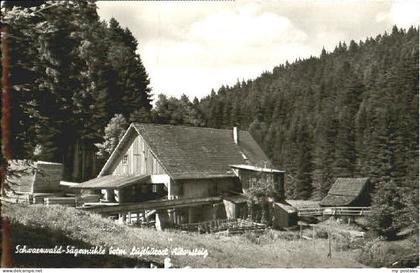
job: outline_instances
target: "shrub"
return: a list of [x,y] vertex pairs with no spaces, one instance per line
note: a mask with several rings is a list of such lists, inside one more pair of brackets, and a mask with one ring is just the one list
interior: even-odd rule
[[322,229],[316,229],[316,236],[317,238],[326,239],[328,238],[328,232],[326,230]]
[[378,184],[378,189],[373,199],[372,212],[369,217],[369,225],[378,235],[386,237],[388,239],[395,239],[402,226],[404,222],[400,219],[402,211],[405,206],[402,201],[401,194],[396,184],[392,181],[382,182]]
[[338,235],[337,235],[335,239],[337,241],[336,248],[337,249],[341,251],[346,251],[350,249],[351,247],[352,238],[351,238],[350,234],[346,233],[342,233]]
[[418,245],[413,244],[414,241],[408,239],[404,240],[396,241],[388,241],[384,240],[384,237],[378,237],[365,243],[360,254],[358,258],[359,262],[369,266],[376,267],[417,267],[419,262],[418,257]]
[[259,235],[255,234],[257,233],[251,232],[245,232],[244,235],[245,238],[249,241],[255,244],[260,244],[260,240]]

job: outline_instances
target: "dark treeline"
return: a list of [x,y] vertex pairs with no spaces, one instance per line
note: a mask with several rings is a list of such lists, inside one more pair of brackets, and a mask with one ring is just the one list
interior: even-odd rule
[[[320,56],[281,65],[253,80],[238,82],[233,86],[223,86],[200,101],[187,102],[185,97],[179,100],[161,96],[155,109],[165,123],[199,125],[218,128],[230,128],[234,125],[249,131],[276,165],[287,171],[286,194],[289,199],[320,199],[324,197],[337,177],[370,177],[374,190],[373,201],[377,211],[377,226],[388,226],[392,234],[403,222],[418,225],[418,85],[419,78],[418,61],[418,29],[412,27],[405,31],[394,26],[391,32],[358,42],[341,43],[329,54],[323,49]],[[389,210],[396,214],[399,220],[392,221]],[[194,111],[186,111],[185,104]],[[198,109],[198,115],[191,116]]]
[[10,121],[12,139],[10,143],[14,158],[29,158],[65,163],[65,179],[84,180],[95,175],[101,163],[95,159],[96,148],[94,144],[102,141],[105,126],[115,114],[121,114],[128,120],[149,119],[151,107],[149,80],[139,55],[136,52],[138,45],[130,30],[122,28],[114,18],[108,23],[99,20],[94,1],[22,1],[9,1],[5,3],[6,12],[2,16],[2,22],[8,23],[9,33],[8,39],[9,50],[11,98]]
[[348,46],[341,42],[332,53],[327,53],[323,50],[320,56],[281,65],[251,81],[239,82],[231,87],[221,87],[218,91],[201,100],[199,104],[207,126],[219,128],[229,128],[236,125],[243,129],[249,129],[256,140],[275,163],[289,173],[287,193],[290,198],[323,198],[336,177],[369,176],[375,180],[392,179],[397,183],[409,183],[418,179],[418,31],[414,28],[404,31],[394,27],[391,34],[385,34],[356,43],[352,41]]

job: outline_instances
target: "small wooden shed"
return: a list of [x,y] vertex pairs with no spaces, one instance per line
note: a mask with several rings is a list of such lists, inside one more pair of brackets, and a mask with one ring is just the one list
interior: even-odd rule
[[34,162],[26,160],[10,160],[9,165],[7,179],[8,183],[13,191],[17,193],[53,193],[60,192],[60,180],[62,179],[63,169],[63,164],[59,163],[40,161]]
[[293,207],[289,204],[285,202],[280,203],[278,202],[274,202],[273,204],[273,208],[272,212],[273,216],[273,227],[276,228],[280,228],[289,227],[297,225],[298,217],[298,213],[297,209]]
[[370,206],[370,195],[369,178],[337,178],[337,179],[330,189],[326,197],[322,201],[321,199],[320,205],[326,207],[342,207],[346,206],[359,207]]
[[225,196],[223,197],[223,201],[226,213],[226,217],[229,219],[238,219],[236,218],[246,219],[248,215],[248,211],[247,202],[248,198],[245,196],[239,194],[237,195]]

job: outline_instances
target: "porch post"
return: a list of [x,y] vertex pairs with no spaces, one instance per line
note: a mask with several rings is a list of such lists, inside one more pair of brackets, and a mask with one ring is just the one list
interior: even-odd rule
[[192,223],[193,221],[193,209],[194,208],[190,207],[188,209],[188,223]]

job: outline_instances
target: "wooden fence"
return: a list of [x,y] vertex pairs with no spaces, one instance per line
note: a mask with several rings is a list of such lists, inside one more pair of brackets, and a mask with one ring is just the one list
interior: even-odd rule
[[371,209],[370,207],[308,207],[304,208],[298,208],[298,216],[325,216],[323,215],[330,216],[364,216],[370,213]]
[[258,232],[262,232],[266,229],[266,225],[245,220],[241,219],[217,219],[215,220],[196,223],[192,223],[177,225],[176,228],[187,231],[203,233],[212,233],[225,232],[228,234],[240,234],[249,231]]
[[[316,229],[324,230],[327,234],[328,244],[328,252],[327,257],[330,258],[332,257],[332,250],[333,238],[336,242],[337,241],[337,237],[333,235],[333,233],[338,234],[345,234],[349,235],[351,241],[357,238],[364,238],[365,234],[364,232],[360,231],[346,229],[339,227],[333,227],[330,225],[311,224],[300,221],[298,221],[299,229],[300,229],[299,236],[300,239],[311,240],[315,241],[316,237],[317,237],[316,233]],[[303,227],[308,227],[312,228],[312,236],[303,235]],[[348,245],[347,241],[345,245]]]

